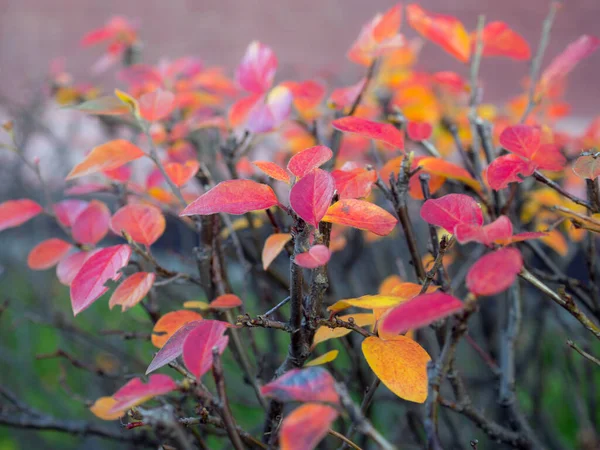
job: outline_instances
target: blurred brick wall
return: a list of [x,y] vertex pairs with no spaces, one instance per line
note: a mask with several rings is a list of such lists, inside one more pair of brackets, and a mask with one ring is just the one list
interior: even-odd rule
[[[100,48],[80,49],[76,43],[87,30],[102,25],[113,13],[140,19],[142,37],[145,43],[145,60],[153,63],[163,56],[176,57],[189,54],[201,57],[209,64],[218,64],[233,68],[252,39],[259,39],[274,48],[280,60],[280,76],[308,77],[322,70],[338,70],[348,80],[354,80],[359,70],[345,60],[345,52],[366,20],[394,3],[389,0],[78,0],[0,0],[0,93],[14,98],[22,95],[23,89],[43,76],[51,59],[60,56],[68,57],[68,69],[79,77],[89,77],[89,67],[100,54]],[[469,28],[473,29],[478,13],[485,12],[488,20],[504,20],[536,46],[542,20],[547,10],[548,0],[421,0],[423,7],[434,11],[458,16]],[[568,0],[557,18],[546,61],[582,33],[597,34],[600,20],[600,0]],[[576,115],[598,114],[600,54],[595,54],[572,74],[568,94]],[[482,73],[487,86],[486,100],[501,100],[518,92],[520,81],[527,71],[527,64],[494,59],[484,61]],[[432,45],[427,45],[420,65],[427,69],[455,69],[466,75],[468,71]]]

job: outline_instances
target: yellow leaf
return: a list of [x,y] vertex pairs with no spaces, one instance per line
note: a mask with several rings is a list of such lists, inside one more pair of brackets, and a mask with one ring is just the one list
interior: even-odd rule
[[340,300],[328,307],[328,310],[332,312],[337,312],[352,307],[352,306],[364,309],[370,309],[387,308],[395,306],[404,301],[405,299],[401,297],[386,295],[366,295],[358,298],[346,299]]
[[130,111],[136,118],[140,117],[139,105],[136,99],[130,95],[118,89],[115,89],[115,94],[119,99],[124,104],[128,107]]
[[186,308],[193,308],[203,310],[207,310],[211,309],[211,307],[208,302],[200,301],[186,301],[188,302],[184,302],[183,307]]
[[377,337],[367,337],[362,344],[362,350],[366,360],[370,367],[388,389],[401,398],[413,402],[422,403],[427,399],[428,386],[427,364],[431,359],[425,350],[415,341],[405,336],[398,336],[391,340],[383,340]]
[[[314,337],[312,346],[313,348],[318,344],[327,340],[339,338],[351,333],[350,329],[340,327],[338,328],[331,328],[326,326],[322,326],[317,329]],[[374,322],[374,316],[370,313],[358,313],[356,314],[352,314],[341,316],[338,318],[344,321],[348,321],[351,317],[353,319],[355,324],[360,327],[372,326]]]
[[115,412],[108,414],[109,410],[118,402],[112,397],[101,397],[96,400],[94,404],[90,407],[90,411],[99,418],[103,420],[117,420],[123,415],[122,411]]
[[339,353],[339,350],[332,350],[316,358],[305,364],[305,367],[316,366],[325,364],[334,361],[337,357]]

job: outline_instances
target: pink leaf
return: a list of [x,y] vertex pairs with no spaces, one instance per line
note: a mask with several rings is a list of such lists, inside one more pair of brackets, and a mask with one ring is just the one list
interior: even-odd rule
[[276,57],[271,48],[268,47],[257,41],[253,41],[247,49],[242,61],[238,67],[235,76],[236,80],[243,89],[251,93],[261,94],[267,91],[272,85],[278,63]]
[[468,289],[475,295],[489,296],[497,294],[507,289],[512,285],[521,269],[523,264],[521,253],[517,249],[511,248],[504,248],[485,255],[476,262],[470,269],[466,278],[466,284]]
[[27,199],[22,199],[18,200],[10,200],[0,204],[0,231],[10,228],[16,227],[26,222],[41,213],[43,209],[39,204],[34,201]]
[[536,164],[525,160],[516,155],[508,154],[497,158],[491,163],[486,172],[486,176],[489,186],[495,190],[505,189],[511,182],[515,182],[519,183],[523,181],[523,177],[529,176],[536,170]]
[[456,225],[461,224],[483,225],[483,217],[481,209],[475,200],[467,195],[459,194],[449,194],[437,199],[431,199],[426,201],[421,208],[421,217],[428,223],[445,229],[452,234]]
[[510,220],[507,216],[501,216],[493,222],[484,226],[480,226],[468,224],[459,224],[456,226],[454,231],[458,242],[463,243],[471,242],[475,241],[489,246],[490,245],[497,241],[503,241],[511,238],[513,230],[512,224]]
[[141,96],[138,101],[140,113],[141,117],[150,122],[158,121],[168,116],[173,110],[175,106],[175,95],[169,91],[165,91],[161,89],[159,89],[147,93]]
[[221,355],[226,348],[228,341],[228,336],[224,336],[225,332],[230,325],[224,322],[213,320],[202,320],[187,336],[183,344],[183,360],[188,370],[198,378],[200,378],[212,367],[213,359],[212,348],[217,347]]
[[385,142],[400,150],[404,150],[404,134],[392,125],[387,123],[381,123],[372,121],[365,119],[352,116],[347,116],[333,121],[332,126],[340,131],[354,133],[367,138]]
[[108,232],[111,213],[107,206],[102,202],[96,200],[92,200],[86,209],[78,215],[72,227],[72,235],[74,240],[79,243],[94,245],[101,241]]
[[182,353],[185,340],[190,332],[198,326],[203,320],[198,320],[186,323],[177,330],[160,349],[155,356],[146,371],[146,375],[166,365],[179,357]]
[[548,67],[544,71],[541,78],[541,82],[542,86],[547,86],[563,78],[574,69],[579,62],[592,54],[600,45],[600,39],[596,37],[588,35],[583,35],[575,41],[568,45],[566,49],[560,54],[554,58]]
[[87,208],[89,203],[87,201],[75,199],[67,199],[57,203],[53,205],[54,213],[56,214],[57,218],[63,225],[67,227],[71,227],[74,223],[79,215]]
[[407,126],[406,130],[408,135],[411,140],[416,141],[421,141],[426,140],[430,138],[432,133],[432,126],[427,122],[418,122],[410,121]]
[[282,402],[296,401],[301,402],[310,402],[315,401],[335,404],[339,403],[339,396],[335,388],[335,380],[327,370],[321,367],[312,367],[303,369],[293,369],[262,387],[260,392],[265,396],[275,398]]
[[116,305],[121,305],[123,312],[138,304],[149,292],[155,280],[155,273],[138,272],[125,279],[114,291],[109,301],[109,308],[111,309]]
[[297,254],[294,258],[295,264],[308,269],[313,269],[325,265],[329,260],[331,256],[331,252],[329,248],[324,245],[315,245],[308,251],[303,253]]
[[320,145],[306,149],[292,156],[288,163],[287,168],[290,172],[298,178],[302,178],[313,170],[319,167],[332,158],[333,154],[331,150],[328,147]]
[[163,395],[177,389],[177,384],[167,375],[157,374],[149,377],[148,383],[143,383],[140,378],[135,378],[130,381],[115,393],[112,397],[117,401],[108,412],[113,413],[120,411],[125,411],[154,397],[159,395]]
[[305,176],[295,183],[290,192],[290,205],[295,212],[304,220],[316,228],[321,220],[325,215],[333,197],[335,189],[335,182],[330,173],[320,169],[314,169],[312,172]]

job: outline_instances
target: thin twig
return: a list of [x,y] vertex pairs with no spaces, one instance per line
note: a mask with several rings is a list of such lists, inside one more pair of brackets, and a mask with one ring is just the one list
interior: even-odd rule
[[575,344],[572,340],[567,340],[567,345],[573,349],[585,358],[599,366],[600,366],[600,359],[599,359],[588,353]]

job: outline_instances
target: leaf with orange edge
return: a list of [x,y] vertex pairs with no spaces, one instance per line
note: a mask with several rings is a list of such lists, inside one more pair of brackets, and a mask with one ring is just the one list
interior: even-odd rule
[[353,116],[348,116],[337,119],[332,122],[333,127],[343,132],[355,133],[366,138],[382,141],[391,145],[400,150],[404,150],[404,134],[391,124],[376,122]]
[[463,309],[463,303],[451,295],[441,292],[432,293],[419,295],[408,301],[404,302],[390,310],[380,319],[378,326],[379,331],[388,335],[404,333],[411,329],[417,329],[425,326],[442,319]]
[[199,197],[185,208],[179,216],[200,215],[207,215],[219,213],[227,213],[237,215],[241,215],[251,211],[267,209],[278,204],[278,200],[274,192],[269,186],[249,180],[237,179],[239,180],[230,180],[221,182]]
[[150,375],[146,384],[139,378],[135,378],[130,381],[113,394],[112,398],[117,401],[106,413],[110,415],[120,412],[122,416],[126,411],[155,397],[160,395],[164,395],[179,388],[173,379],[167,375],[160,374]]
[[339,353],[339,350],[331,350],[315,358],[310,361],[305,363],[305,367],[313,367],[322,365],[334,361],[337,357]]
[[113,170],[127,163],[145,156],[145,154],[140,148],[126,140],[122,139],[117,139],[93,148],[83,161],[74,167],[72,171],[67,175],[66,179],[68,180],[106,170]]
[[57,219],[60,223],[66,227],[71,227],[79,215],[87,208],[89,203],[87,201],[76,199],[66,199],[53,204],[53,210],[55,214]]
[[105,285],[106,281],[118,279],[121,275],[119,271],[126,266],[131,255],[131,248],[127,245],[118,245],[102,249],[91,256],[86,260],[77,274],[72,281],[70,288],[71,303],[74,315],[78,314],[89,307],[92,303],[103,295],[109,289]]
[[586,154],[579,156],[573,165],[573,171],[578,177],[586,179],[595,180],[600,174],[600,159],[598,153],[590,154]]
[[343,299],[339,300],[327,308],[327,310],[335,313],[351,307],[355,307],[363,309],[374,309],[389,308],[397,305],[407,300],[406,298],[392,295],[365,295],[357,298]]
[[282,181],[288,184],[292,183],[291,182],[291,178],[289,173],[284,169],[275,163],[267,161],[255,161],[251,164],[253,164],[270,177],[279,181]]
[[209,305],[211,309],[220,310],[226,310],[241,306],[243,301],[236,295],[232,294],[224,294],[211,301]]
[[177,187],[181,187],[191,180],[196,174],[200,167],[200,163],[197,161],[191,160],[184,163],[172,162],[167,163],[164,167],[165,171],[170,179]]
[[125,279],[114,291],[109,301],[109,308],[111,309],[117,305],[121,305],[123,313],[124,312],[141,302],[151,289],[156,277],[155,273],[137,272]]
[[327,146],[319,145],[304,150],[292,156],[288,162],[287,169],[298,178],[302,178],[313,170],[319,167],[331,159],[334,153]]
[[483,215],[481,209],[478,204],[472,197],[462,194],[449,194],[437,199],[429,199],[422,206],[420,214],[422,219],[428,223],[445,229],[452,234],[455,228],[458,224],[469,224],[481,226],[483,223]]
[[114,92],[117,98],[129,109],[130,113],[134,115],[134,117],[139,118],[140,114],[139,104],[137,99],[128,93],[120,90],[116,88]]
[[110,226],[113,232],[120,236],[123,230],[130,236],[132,240],[138,243],[149,246],[156,242],[164,232],[166,227],[166,221],[164,216],[160,210],[154,206],[142,204],[129,204],[117,210],[110,220]]
[[298,216],[316,228],[327,212],[334,194],[335,188],[335,182],[330,173],[320,169],[315,169],[297,181],[291,189],[289,199],[291,207]]
[[224,335],[225,332],[231,325],[225,322],[213,320],[203,320],[192,330],[188,334],[183,343],[182,352],[183,360],[188,370],[199,379],[212,368],[213,360],[213,348],[217,346],[219,354],[223,353],[229,341],[229,337]]
[[[482,55],[487,57],[498,56],[511,58],[517,60],[528,60],[531,56],[531,51],[528,43],[522,36],[513,30],[504,22],[498,21],[487,23],[482,32],[483,47],[483,51]],[[473,44],[475,46],[475,38],[472,38]]]
[[299,266],[305,268],[310,269],[314,269],[321,266],[326,265],[331,257],[331,252],[327,246],[318,244],[313,246],[306,252],[294,255],[294,263]]
[[407,17],[409,25],[425,38],[442,47],[443,49],[462,62],[468,62],[471,54],[471,39],[467,31],[459,20],[451,16],[428,13],[417,4],[408,4],[406,8]]
[[392,290],[403,282],[402,278],[398,275],[390,275],[385,278],[381,283],[379,287],[378,294],[383,295],[391,295]]
[[541,89],[547,89],[553,84],[567,76],[576,66],[580,61],[588,57],[600,47],[600,39],[594,36],[588,35],[583,35],[576,40],[568,45],[563,52],[555,57],[549,65],[543,72],[540,81]]
[[281,450],[313,450],[318,444],[327,434],[330,427],[337,417],[339,412],[336,409],[329,406],[317,403],[307,403],[297,408],[285,417],[281,426],[279,442]]
[[269,236],[266,240],[263,248],[261,257],[264,271],[266,270],[284,248],[287,243],[291,240],[291,234],[287,233],[276,233]]
[[[390,291],[389,295],[400,297],[406,299],[410,299],[420,294],[421,288],[422,290],[422,285],[414,283],[408,282],[402,282],[397,285],[393,287]],[[426,293],[434,292],[440,288],[436,285],[427,287]]]
[[[353,331],[344,327],[331,328],[322,324],[317,330],[313,339],[312,347],[314,348],[316,345],[327,340],[339,338],[345,336]],[[351,318],[355,324],[360,327],[364,327],[373,325],[375,321],[375,316],[371,313],[357,313],[340,316],[338,316],[339,319],[347,322]]]
[[536,165],[530,161],[525,160],[518,155],[508,154],[496,158],[488,167],[485,173],[486,178],[488,183],[491,188],[497,191],[506,188],[511,182],[521,183],[525,177],[529,176],[536,170]]
[[331,174],[334,178],[337,191],[340,199],[352,199],[368,197],[371,192],[372,186],[377,180],[377,172],[371,168],[367,168],[357,167],[346,170],[343,166],[341,170],[334,170]]
[[165,118],[172,112],[175,106],[175,95],[171,92],[160,89],[158,89],[151,92],[146,93],[138,99],[138,103],[141,117],[149,122],[154,122]]
[[427,122],[422,122],[410,121],[407,125],[406,130],[409,138],[414,141],[423,141],[429,139],[431,136],[433,129],[431,124]]
[[267,91],[272,85],[277,68],[278,62],[276,57],[271,48],[257,41],[253,41],[249,45],[245,53],[241,62],[236,69],[235,78],[238,84],[246,91],[257,94],[261,94]]
[[312,80],[308,80],[303,82],[286,82],[282,84],[288,88],[292,92],[294,106],[303,117],[315,117],[315,111],[322,101],[325,95],[326,90],[322,84]]
[[117,98],[113,96],[106,96],[86,101],[76,105],[68,105],[67,108],[93,115],[123,115],[129,113],[130,109]]
[[431,157],[425,157],[418,160],[418,166],[420,166],[424,172],[444,177],[448,179],[452,179],[461,182],[466,185],[477,191],[481,190],[480,184],[471,176],[467,170],[459,166],[439,158]]
[[523,261],[520,251],[514,248],[504,248],[487,254],[482,257],[470,268],[466,278],[466,284],[468,289],[474,294],[480,296],[489,296],[497,294],[509,288],[515,280],[523,265]]
[[10,200],[0,204],[0,231],[18,226],[24,223],[43,212],[43,208],[35,201],[27,199],[21,199],[17,200]]
[[151,341],[154,346],[161,349],[166,343],[180,328],[188,323],[202,320],[202,316],[200,314],[193,311],[185,310],[178,310],[169,312],[161,316],[154,326],[151,337]]
[[499,217],[493,222],[484,226],[480,226],[469,224],[458,224],[455,228],[454,233],[458,242],[462,243],[462,244],[470,242],[478,242],[488,246],[499,241],[503,242],[508,240],[512,237],[513,229],[512,223],[508,217],[503,215]]
[[402,399],[422,404],[427,399],[428,387],[427,366],[431,358],[423,348],[415,341],[405,336],[397,336],[392,340],[383,340],[377,337],[367,337],[362,344],[362,351],[368,364],[378,378],[395,394]]
[[105,237],[109,229],[110,215],[110,211],[104,203],[93,199],[89,204],[86,209],[79,214],[74,222],[71,230],[73,239],[78,243],[85,244],[95,245]]
[[360,229],[369,231],[380,236],[386,236],[393,230],[398,221],[394,216],[382,208],[372,203],[366,201],[355,199],[343,199],[330,206],[322,220],[331,223],[351,226]]
[[69,243],[61,239],[55,238],[50,238],[35,246],[29,253],[27,263],[32,270],[44,270],[55,266],[70,250],[73,246]]
[[303,402],[309,402],[316,401],[335,404],[339,403],[339,395],[336,390],[335,385],[335,380],[325,368],[313,367],[315,368],[293,369],[265,385],[261,387],[261,393],[266,397],[274,398],[282,402],[296,401]]
[[[178,328],[168,339],[159,350],[156,354],[145,372],[146,375],[168,364],[182,355],[184,342],[187,337],[202,321],[202,319],[185,323]],[[166,323],[167,332],[170,329]]]
[[105,396],[97,399],[94,403],[89,409],[94,415],[100,419],[109,421],[118,419],[124,414],[120,410],[109,414],[109,411],[117,404],[117,400],[116,400],[111,396]]

